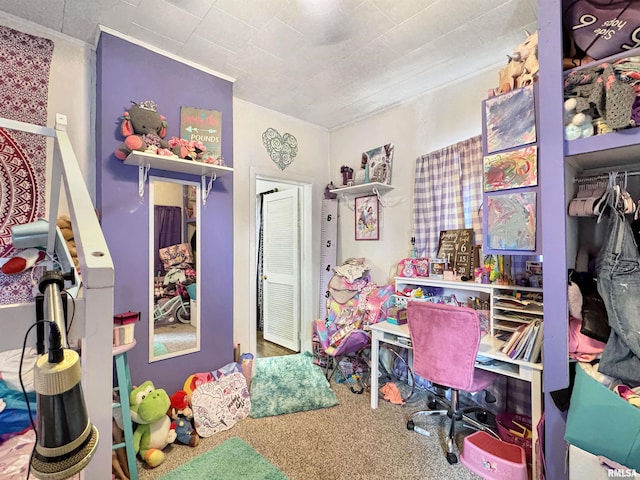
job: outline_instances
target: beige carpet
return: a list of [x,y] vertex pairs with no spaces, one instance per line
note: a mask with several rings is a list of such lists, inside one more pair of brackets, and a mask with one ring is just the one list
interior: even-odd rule
[[169,445],[165,450],[167,458],[164,463],[155,469],[150,469],[139,462],[139,479],[144,480],[154,479],[234,436],[242,438],[293,480],[333,479],[338,480],[371,480],[480,479],[460,463],[452,466],[447,463],[443,447],[445,430],[437,426],[441,420],[431,418],[430,437],[406,430],[406,421],[410,413],[427,406],[423,398],[407,407],[381,401],[378,410],[371,410],[369,396],[352,394],[346,385],[331,383],[340,405],[318,410],[257,419],[246,418],[229,430],[201,440],[200,445],[194,448],[181,445]]
[[189,324],[184,324],[177,322],[170,325],[156,326],[154,330],[154,342],[164,344],[169,352],[177,352],[196,347],[196,328]]

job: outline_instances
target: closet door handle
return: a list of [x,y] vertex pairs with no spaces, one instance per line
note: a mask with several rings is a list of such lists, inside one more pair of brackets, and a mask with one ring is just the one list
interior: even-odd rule
[[262,279],[265,280],[267,280],[267,276],[265,275],[263,275]]

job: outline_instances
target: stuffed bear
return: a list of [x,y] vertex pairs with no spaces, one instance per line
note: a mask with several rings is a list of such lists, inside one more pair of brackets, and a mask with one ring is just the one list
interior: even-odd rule
[[125,139],[115,152],[116,159],[124,160],[133,151],[149,151],[155,154],[184,158],[188,152],[182,147],[178,146],[171,148],[168,142],[164,140],[167,132],[167,125],[166,118],[158,113],[156,103],[148,100],[138,104],[133,101],[130,110],[123,114],[121,126],[121,134]]
[[165,390],[156,388],[151,381],[147,381],[138,387],[133,389],[130,395],[130,408],[132,421],[138,424],[133,435],[134,450],[150,467],[155,468],[165,460],[165,455],[162,451],[167,445],[174,442],[177,436],[174,425],[166,413],[170,406],[170,400]]

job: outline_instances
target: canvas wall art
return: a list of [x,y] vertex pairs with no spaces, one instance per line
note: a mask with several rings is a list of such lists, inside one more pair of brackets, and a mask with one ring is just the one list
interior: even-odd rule
[[485,100],[485,121],[486,131],[485,135],[486,147],[486,153],[493,153],[536,142],[535,106],[533,85],[531,85]]
[[534,251],[536,244],[536,192],[524,192],[520,193],[487,195],[487,242],[490,249]]
[[393,144],[388,144],[363,153],[362,156],[362,166],[369,165],[369,181],[387,184],[391,184],[391,169],[392,165],[394,148]]
[[375,194],[369,196],[359,197],[355,199],[355,240],[379,240],[379,221],[378,198]]
[[537,165],[537,146],[533,145],[519,149],[501,153],[499,153],[484,157],[484,192],[510,189],[529,186],[535,186],[538,184]]

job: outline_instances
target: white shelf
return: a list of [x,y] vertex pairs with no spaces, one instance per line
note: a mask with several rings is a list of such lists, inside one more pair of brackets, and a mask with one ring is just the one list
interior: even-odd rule
[[233,168],[229,167],[210,164],[202,162],[181,159],[158,155],[145,152],[135,151],[128,155],[124,162],[126,165],[141,166],[162,170],[201,176],[214,176],[217,178],[229,173],[233,172]]
[[372,182],[348,187],[337,188],[329,191],[332,193],[341,194],[348,195],[346,194],[353,195],[364,194],[371,193],[369,194],[376,193],[382,195],[394,189],[395,188],[391,185],[378,182]]
[[222,176],[233,172],[233,168],[224,166],[215,165],[207,163],[164,156],[145,152],[135,151],[128,155],[124,162],[124,164],[138,167],[139,173],[138,191],[140,197],[144,197],[144,187],[150,168],[167,171],[201,176],[201,188],[203,206],[205,204],[211,189],[213,181]]

